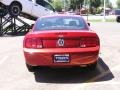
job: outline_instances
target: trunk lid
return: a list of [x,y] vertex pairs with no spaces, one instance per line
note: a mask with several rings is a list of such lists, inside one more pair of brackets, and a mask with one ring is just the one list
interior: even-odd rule
[[84,31],[86,30],[82,31],[77,31],[71,30],[73,31],[69,30],[71,31],[65,30],[67,31],[63,30],[56,30],[58,31],[52,30],[54,31],[47,31],[33,32],[29,33],[27,37],[38,38],[40,38],[41,39],[43,44],[43,48],[75,48],[80,47],[80,39],[83,37],[97,37],[96,33],[95,33],[92,31]]

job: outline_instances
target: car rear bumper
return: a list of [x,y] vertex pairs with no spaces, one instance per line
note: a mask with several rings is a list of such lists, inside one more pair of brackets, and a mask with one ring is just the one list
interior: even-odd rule
[[[99,47],[96,47],[92,48],[70,48],[54,49],[50,48],[52,49],[28,49],[24,48],[24,52],[26,63],[27,63],[34,66],[78,66],[91,64],[97,62],[98,58],[99,51]],[[70,59],[69,63],[55,63],[54,60],[54,55],[58,55],[61,54],[68,54],[70,55]]]

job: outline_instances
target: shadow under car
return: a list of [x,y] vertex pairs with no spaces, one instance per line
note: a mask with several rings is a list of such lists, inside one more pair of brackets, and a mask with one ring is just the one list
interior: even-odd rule
[[[58,68],[60,69],[56,68],[39,68],[34,70],[35,81],[39,83],[64,83],[62,84],[69,83],[85,83],[94,82],[107,81],[113,79],[114,77],[108,66],[106,65],[102,59],[103,58],[99,58],[98,63],[98,65],[96,69],[92,71],[82,68]],[[100,70],[101,67],[103,71]]]

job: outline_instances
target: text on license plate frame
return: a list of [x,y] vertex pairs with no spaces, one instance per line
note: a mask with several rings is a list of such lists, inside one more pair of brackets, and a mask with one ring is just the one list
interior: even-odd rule
[[68,54],[57,54],[55,55],[54,56],[54,63],[69,63],[70,61],[70,55]]

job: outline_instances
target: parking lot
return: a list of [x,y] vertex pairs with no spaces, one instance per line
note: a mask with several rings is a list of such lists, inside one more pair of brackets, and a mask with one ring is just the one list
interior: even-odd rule
[[26,69],[25,63],[22,46],[22,44],[24,36],[16,36],[12,37],[10,36],[4,37],[0,37],[0,90],[101,90],[105,89],[112,90],[120,90],[120,24],[115,22],[113,23],[107,23],[103,22],[97,23],[93,22],[95,23],[91,23],[91,26],[92,30],[96,31],[100,38],[101,44],[101,48],[99,56],[99,60],[97,68],[95,71],[88,72],[78,68],[70,68],[62,69],[64,68],[59,69],[53,68],[47,68],[37,69],[33,72],[28,72],[27,67]]

